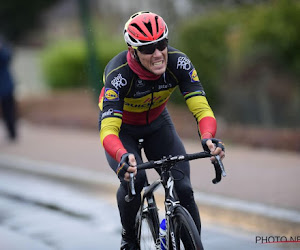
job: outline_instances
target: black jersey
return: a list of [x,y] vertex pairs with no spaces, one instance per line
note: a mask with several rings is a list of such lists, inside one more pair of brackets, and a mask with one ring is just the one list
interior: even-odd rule
[[119,131],[122,123],[137,125],[145,125],[152,122],[162,113],[171,94],[175,89],[178,86],[190,110],[198,122],[203,118],[208,116],[214,118],[214,115],[206,99],[204,90],[198,78],[197,72],[189,58],[185,54],[174,48],[169,46],[168,49],[168,60],[166,72],[157,80],[142,80],[132,71],[128,64],[126,56],[128,52],[124,51],[113,58],[106,67],[103,78],[104,85],[99,98],[99,106],[101,111],[100,120],[101,128],[100,132],[101,142],[107,136],[112,134],[118,136]]

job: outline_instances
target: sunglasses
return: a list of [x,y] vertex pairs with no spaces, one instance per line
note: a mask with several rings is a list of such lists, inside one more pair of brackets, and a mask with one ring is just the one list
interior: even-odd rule
[[155,51],[157,49],[161,51],[163,51],[168,45],[168,39],[164,39],[162,40],[161,40],[157,42],[147,45],[145,45],[137,47],[138,50],[143,54],[153,54]]

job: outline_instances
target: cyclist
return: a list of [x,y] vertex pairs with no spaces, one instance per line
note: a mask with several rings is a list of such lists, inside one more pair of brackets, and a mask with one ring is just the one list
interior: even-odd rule
[[[117,174],[120,180],[120,186],[117,192],[117,200],[123,229],[122,234],[121,249],[139,249],[136,241],[135,228],[135,218],[142,198],[138,195],[130,202],[126,202],[124,198],[127,193],[127,186],[130,171],[135,174],[135,186],[137,194],[141,192],[146,179],[145,170],[137,171],[135,165],[142,163],[138,148],[138,139],[144,138],[144,151],[148,160],[157,160],[164,156],[184,154],[185,148],[176,132],[166,107],[166,103],[174,89],[178,86],[187,103],[188,108],[197,120],[203,148],[215,155],[220,155],[222,159],[225,155],[222,143],[218,139],[209,140],[215,137],[217,124],[213,113],[205,97],[205,93],[192,63],[186,55],[178,50],[168,45],[168,28],[162,17],[154,13],[148,12],[138,12],[130,17],[124,28],[124,39],[128,46],[128,51],[124,51],[114,57],[106,66],[103,78],[104,86],[100,93],[99,100],[100,113],[99,118],[100,137],[110,166]],[[201,224],[198,209],[194,199],[190,178],[190,167],[188,162],[181,162],[177,167],[181,172],[173,170],[176,188],[181,203],[189,212],[193,218],[200,234],[201,230]]]

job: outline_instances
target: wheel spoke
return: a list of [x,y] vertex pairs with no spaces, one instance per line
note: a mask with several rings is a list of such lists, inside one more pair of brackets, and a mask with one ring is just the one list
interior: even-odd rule
[[157,237],[155,234],[155,232],[153,222],[150,217],[150,214],[147,212],[143,214],[141,222],[140,235],[140,249],[143,250],[151,250],[156,249],[156,245]]

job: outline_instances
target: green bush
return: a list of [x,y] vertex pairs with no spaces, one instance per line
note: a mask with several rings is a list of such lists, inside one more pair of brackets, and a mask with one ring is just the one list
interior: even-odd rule
[[[58,89],[82,87],[89,87],[89,72],[86,44],[81,40],[77,40],[68,41],[63,41],[59,42],[54,45],[48,46],[42,51],[42,62],[43,72],[47,83],[51,88]],[[105,41],[100,39],[95,39],[97,42],[95,47],[97,60],[97,66],[99,77],[99,86],[102,86],[102,76],[105,65],[119,52],[127,48],[122,40],[117,40]]]
[[65,88],[87,86],[87,77],[86,70],[85,66],[87,62],[87,58],[85,48],[83,42],[77,41],[64,41],[47,47],[43,50],[42,54],[43,70],[46,81],[51,88]]
[[[288,0],[280,0],[264,4],[228,9],[224,9],[208,13],[200,17],[184,23],[178,30],[178,42],[174,46],[186,53],[192,61],[198,73],[200,79],[206,91],[209,102],[214,109],[218,108],[222,102],[220,90],[225,89],[231,76],[238,71],[242,72],[251,64],[257,63],[262,56],[269,56],[276,62],[295,74],[300,74],[300,5],[296,1]],[[49,85],[54,88],[88,87],[88,62],[85,42],[81,41],[64,41],[48,47],[43,52],[43,67],[46,79]],[[117,39],[112,37],[107,40],[100,33],[96,40],[96,45],[99,74],[99,89],[102,85],[102,73],[105,66],[112,57],[127,47],[119,34]],[[183,99],[177,90],[170,100],[176,103],[181,103]]]
[[274,60],[282,67],[299,75],[300,73],[300,4],[292,0],[281,0],[275,2],[272,4],[259,6],[253,9],[253,13],[248,25],[243,34],[243,51],[245,59],[247,58],[253,61],[263,56],[271,57]]
[[210,104],[214,107],[217,103],[218,98],[217,91],[218,81],[226,63],[227,53],[227,49],[225,39],[230,23],[231,18],[230,13],[219,12],[215,12],[187,23],[181,27],[177,47],[183,51],[192,61],[198,73],[200,80],[206,91]]
[[269,56],[289,70],[293,70],[294,74],[299,74],[300,70],[300,5],[296,1],[290,0],[280,0],[264,4],[249,6],[244,6],[233,9],[224,9],[211,12],[190,21],[186,23],[179,28],[178,42],[176,46],[189,56],[197,70],[200,79],[206,91],[209,102],[214,108],[220,105],[220,98],[219,87],[225,84],[224,81],[231,75],[245,67],[251,63],[257,63],[260,57]]

